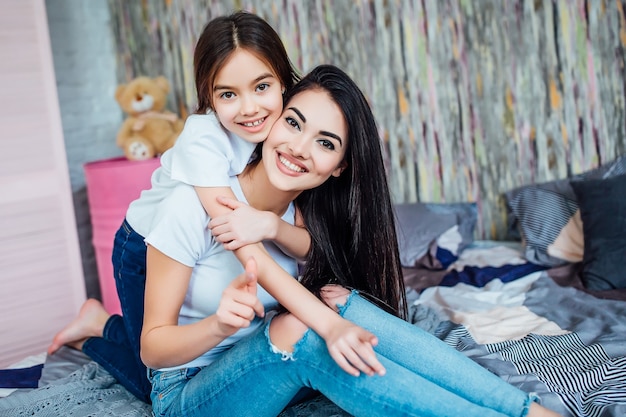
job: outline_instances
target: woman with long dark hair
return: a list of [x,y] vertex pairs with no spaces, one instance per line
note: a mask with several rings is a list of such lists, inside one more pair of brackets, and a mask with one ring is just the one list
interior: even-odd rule
[[[387,187],[379,139],[371,110],[356,84],[341,69],[320,65],[303,78],[286,97],[284,111],[261,148],[261,160],[250,165],[230,183],[239,200],[293,222],[295,199],[311,236],[311,244],[300,282],[337,311],[342,318],[370,330],[345,340],[354,350],[344,358],[352,372],[346,373],[323,338],[289,311],[277,314],[261,323],[267,309],[276,301],[258,286],[255,259],[248,259],[245,274],[232,253],[223,247],[220,236],[233,234],[239,202],[232,214],[210,220],[192,189],[179,185],[171,199],[162,205],[151,235],[146,236],[148,267],[144,324],[141,342],[141,357],[150,369],[154,414],[165,416],[225,415],[240,416],[276,416],[303,387],[318,390],[353,416],[557,416],[535,402],[536,396],[515,388],[428,333],[400,318],[406,308],[390,198]],[[265,240],[268,253],[288,271],[295,274],[295,266],[277,246]],[[196,232],[208,223],[216,237]],[[293,292],[291,300],[281,297],[294,306],[300,301],[300,292]],[[375,355],[357,347],[365,342],[375,349]],[[314,325],[325,318],[307,317]]]

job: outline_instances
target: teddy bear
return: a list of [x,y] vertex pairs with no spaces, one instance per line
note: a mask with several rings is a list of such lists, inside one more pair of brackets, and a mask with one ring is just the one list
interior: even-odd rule
[[119,85],[115,93],[115,98],[127,116],[118,132],[117,139],[117,145],[122,148],[127,159],[132,160],[142,160],[149,159],[161,154],[174,145],[175,141],[182,130],[184,123],[176,114],[165,110],[166,101],[170,86],[166,78],[161,75],[154,78],[139,76],[128,83]]

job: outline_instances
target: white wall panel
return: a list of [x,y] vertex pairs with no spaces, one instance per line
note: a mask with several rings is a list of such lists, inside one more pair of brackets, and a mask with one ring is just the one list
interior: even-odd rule
[[24,357],[44,351],[55,333],[74,317],[85,298],[85,291],[76,230],[47,23],[44,0],[9,0],[3,2],[3,10],[0,14],[0,127],[0,246],[0,367],[16,362]]

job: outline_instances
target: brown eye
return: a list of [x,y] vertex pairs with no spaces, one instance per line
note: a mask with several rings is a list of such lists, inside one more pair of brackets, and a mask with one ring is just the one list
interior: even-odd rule
[[263,84],[259,84],[256,89],[257,91],[262,92],[268,90],[270,87],[271,86],[267,83],[261,83]]
[[335,146],[332,142],[332,141],[325,139],[321,139],[317,141],[320,144],[324,147],[330,150],[335,150]]
[[286,123],[299,131],[301,130],[300,127],[299,123],[292,117],[291,118],[290,116],[285,118]]

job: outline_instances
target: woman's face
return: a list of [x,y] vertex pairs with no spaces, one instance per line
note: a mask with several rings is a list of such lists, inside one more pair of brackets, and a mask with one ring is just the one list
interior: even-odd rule
[[283,191],[302,191],[318,187],[331,176],[339,176],[345,167],[344,158],[347,146],[347,126],[340,108],[324,90],[316,89],[301,92],[291,99],[280,117],[271,130],[263,146],[262,162],[264,163],[270,182],[277,188]]
[[283,105],[282,93],[283,89],[281,82],[269,66],[255,55],[244,49],[238,49],[229,58],[224,65],[216,75],[212,92],[212,102],[217,116],[224,128],[251,143],[259,143],[267,137],[272,126],[281,113]]

